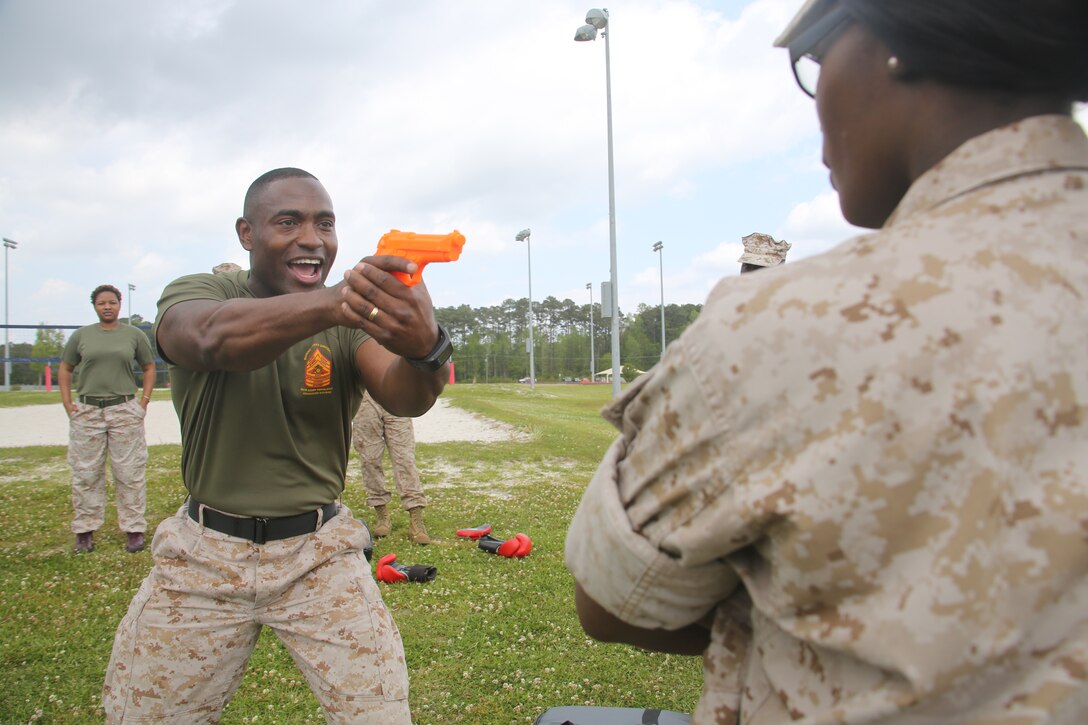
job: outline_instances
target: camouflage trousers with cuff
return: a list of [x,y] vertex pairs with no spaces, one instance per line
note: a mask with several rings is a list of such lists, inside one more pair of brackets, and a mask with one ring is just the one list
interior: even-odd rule
[[126,532],[145,532],[147,528],[145,516],[146,504],[146,465],[148,458],[144,422],[146,412],[136,398],[128,402],[104,408],[78,403],[70,417],[70,432],[68,460],[72,470],[73,533],[95,532],[103,525],[106,501],[106,461],[108,452],[116,493],[116,502],[119,528]]
[[366,506],[388,505],[392,497],[386,486],[385,474],[382,466],[385,450],[388,449],[394,481],[398,495],[405,510],[427,505],[428,501],[423,491],[415,461],[415,441],[413,424],[411,418],[392,416],[365,397],[352,424],[352,442],[360,458],[363,482],[367,492]]
[[410,723],[407,672],[400,633],[382,599],[363,552],[371,538],[366,528],[345,506],[317,532],[260,545],[208,529],[190,518],[185,507],[159,525],[152,544],[153,566],[118,627],[102,693],[107,722],[215,723],[240,683],[261,628],[267,624],[286,647],[332,723],[372,723],[378,725]]

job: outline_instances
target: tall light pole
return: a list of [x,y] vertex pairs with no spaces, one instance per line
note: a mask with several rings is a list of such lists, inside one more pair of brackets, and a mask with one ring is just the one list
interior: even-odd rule
[[529,313],[528,317],[529,329],[529,353],[530,357],[529,372],[529,376],[531,389],[535,390],[535,351],[533,337],[533,316],[531,282],[531,241],[530,243],[531,230],[527,228],[516,234],[515,241],[525,241],[527,246],[528,268],[528,284],[529,290],[528,305]]
[[17,242],[8,238],[3,238],[4,256],[5,319],[4,341],[5,339],[4,386],[4,390],[10,390],[10,379],[11,365],[10,360],[9,319],[9,310],[10,304],[9,300],[8,283],[9,278],[8,269],[8,250],[17,248],[18,244]]
[[664,299],[663,288],[663,243],[659,241],[652,246],[653,251],[658,252],[659,256],[660,281],[661,297],[661,358],[664,359],[666,344]]
[[595,382],[595,340],[593,314],[593,302],[592,283],[587,283],[586,288],[590,294],[589,319],[590,353],[591,351],[590,374],[590,383]]
[[599,30],[605,38],[607,131],[609,194],[610,255],[611,323],[612,387],[614,397],[620,394],[621,369],[620,354],[620,336],[617,269],[616,234],[614,176],[610,66],[609,32],[605,30],[608,26],[609,20],[607,9],[592,9],[587,12],[585,25],[581,26],[576,32],[574,40],[579,42],[594,40]]
[[134,284],[130,283],[128,285],[128,290],[129,294],[128,299],[128,323],[131,327],[133,325],[132,318],[132,313],[131,309],[132,303],[132,294],[136,289]]

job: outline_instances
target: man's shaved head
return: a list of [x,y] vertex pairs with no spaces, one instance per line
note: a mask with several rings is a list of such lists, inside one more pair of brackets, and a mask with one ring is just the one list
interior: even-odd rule
[[261,193],[269,184],[282,179],[293,178],[308,178],[319,181],[313,174],[301,169],[290,167],[285,167],[272,170],[265,173],[252,182],[245,196],[243,212],[243,217],[249,219]]

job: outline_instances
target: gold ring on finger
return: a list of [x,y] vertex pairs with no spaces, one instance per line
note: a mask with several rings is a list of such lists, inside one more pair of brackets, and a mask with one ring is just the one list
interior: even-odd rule
[[368,316],[369,321],[373,322],[377,318],[379,314],[380,310],[375,305],[372,309]]

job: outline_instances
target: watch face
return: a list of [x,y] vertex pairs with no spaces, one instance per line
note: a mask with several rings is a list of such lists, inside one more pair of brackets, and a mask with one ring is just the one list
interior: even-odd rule
[[434,355],[439,363],[444,363],[451,357],[453,348],[452,343],[447,332],[444,328],[440,327],[440,346],[438,350]]
[[452,342],[446,330],[443,326],[439,325],[439,339],[435,347],[427,357],[419,359],[405,358],[409,363],[418,369],[429,371],[436,371],[452,356]]

